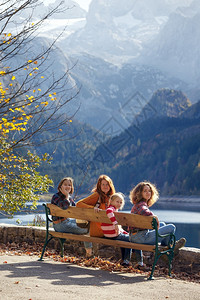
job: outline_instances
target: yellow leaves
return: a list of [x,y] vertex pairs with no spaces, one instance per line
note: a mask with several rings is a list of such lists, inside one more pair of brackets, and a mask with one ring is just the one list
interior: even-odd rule
[[[5,118],[2,118],[0,122],[0,129],[5,133],[9,133],[10,129],[11,131],[15,130],[20,131],[20,130],[24,131],[27,129],[23,127],[22,126],[28,125],[27,124],[26,120],[25,122],[16,123],[16,121],[13,117],[13,122],[7,122],[9,121]],[[18,117],[18,120],[23,120],[23,118],[22,117]]]
[[28,97],[28,101],[29,99],[31,103],[32,102],[34,98],[35,97],[32,96]]
[[[10,98],[10,94],[13,94],[13,86],[15,86],[15,81],[17,81],[18,74],[14,71],[11,76],[7,72],[7,67],[2,67],[4,68],[0,68],[0,76],[8,75],[8,81],[3,83],[0,82],[0,103],[5,105],[6,109],[2,119],[0,117],[0,131],[4,136],[11,131],[25,131],[28,122],[34,116],[30,115],[26,115],[25,111],[30,112],[32,109],[34,113],[37,113],[45,107],[49,105],[51,102],[56,100],[56,92],[49,90],[48,94],[45,90],[44,95],[40,87],[39,89],[38,86],[33,86],[32,90],[27,90],[28,95],[21,97],[20,102],[14,101],[16,99]],[[35,75],[36,72],[37,74],[39,69],[38,67],[41,60],[36,60],[28,59],[25,61],[25,65],[22,70],[26,77],[33,76],[28,80],[33,80],[33,77],[37,76],[37,79],[45,78],[45,74],[43,75]],[[6,42],[14,40],[11,33],[3,35]],[[46,98],[42,99],[43,95]],[[6,84],[8,86],[3,86]]]
[[25,117],[27,118],[25,119],[29,120],[30,118],[34,118],[32,117],[34,116],[30,115]]
[[48,105],[48,101],[44,101],[46,102],[42,102],[40,103],[45,105],[43,106],[47,106]]
[[21,111],[21,108],[15,108],[16,111]]
[[12,36],[12,34],[10,33],[8,33],[7,36],[8,37]]
[[[51,101],[55,101],[57,98],[52,96],[52,94],[49,94],[49,96],[51,99]],[[56,92],[54,92],[53,95],[56,95]]]

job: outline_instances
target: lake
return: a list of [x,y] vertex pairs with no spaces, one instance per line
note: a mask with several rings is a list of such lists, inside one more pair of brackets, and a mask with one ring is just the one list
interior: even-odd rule
[[[177,210],[153,210],[152,208],[153,213],[157,215],[160,221],[163,221],[167,223],[172,223],[176,225],[176,238],[178,239],[184,236],[187,240],[186,246],[191,247],[200,248],[200,212],[185,211]],[[26,225],[31,223],[35,217],[37,213],[30,213],[28,214],[19,214],[15,215],[12,219],[5,218],[1,216],[0,219],[0,223],[13,224],[17,225],[17,219],[20,223],[20,225]],[[38,213],[45,221],[45,214],[41,212],[44,211],[42,206],[38,206],[41,208]]]

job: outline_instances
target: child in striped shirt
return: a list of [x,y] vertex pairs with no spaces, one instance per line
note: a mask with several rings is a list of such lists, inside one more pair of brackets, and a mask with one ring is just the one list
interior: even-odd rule
[[[123,208],[124,204],[124,198],[122,193],[114,193],[110,198],[109,206],[106,210],[107,215],[111,221],[112,222],[111,224],[105,223],[101,223],[101,228],[106,238],[114,239],[116,240],[129,241],[129,233],[122,229],[122,228],[118,223],[115,217],[114,212],[117,212],[118,210]],[[122,260],[122,265],[126,267],[131,265],[130,262],[131,257],[132,249],[128,248],[121,248]],[[142,259],[142,255],[140,250],[137,250],[139,253],[140,258]]]

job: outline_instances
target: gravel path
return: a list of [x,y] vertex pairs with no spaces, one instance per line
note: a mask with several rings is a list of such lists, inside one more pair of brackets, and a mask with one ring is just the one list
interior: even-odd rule
[[200,284],[180,280],[161,277],[151,281],[147,281],[147,276],[143,274],[123,273],[110,273],[107,271],[91,268],[82,267],[68,263],[57,262],[47,257],[43,262],[38,261],[38,256],[21,255],[21,256],[6,254],[0,255],[0,300],[26,300],[30,299],[35,300],[65,300],[63,299],[104,300],[116,299],[125,300],[131,299],[160,300],[168,299],[185,300],[200,300]]

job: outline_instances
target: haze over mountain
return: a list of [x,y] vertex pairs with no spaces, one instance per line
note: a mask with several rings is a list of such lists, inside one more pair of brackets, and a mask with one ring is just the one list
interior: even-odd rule
[[[103,0],[92,0],[88,12],[84,11],[76,4],[76,9],[72,8],[56,15],[56,21],[51,20],[51,32],[46,31],[44,27],[40,34],[49,38],[54,36],[62,26],[67,25],[67,29],[58,42],[58,46],[62,49],[63,54],[73,61],[75,66],[70,74],[82,88],[77,100],[81,105],[77,118],[99,128],[112,117],[119,114],[120,108],[131,98],[138,93],[148,101],[157,89],[166,88],[181,90],[188,96],[193,103],[197,101],[199,88],[198,82],[200,54],[198,50],[200,21],[198,14],[199,5],[198,1],[186,0],[182,1],[178,0],[174,1],[148,0],[136,1],[128,0],[124,3],[118,0],[107,1]],[[64,6],[68,8],[73,6],[75,2],[71,1],[65,1]],[[137,103],[133,102],[135,108]],[[137,108],[135,114],[139,112]],[[125,121],[124,126],[128,125]],[[54,4],[59,2],[55,0]]]
[[61,141],[56,144],[44,145],[44,151],[53,152],[53,161],[51,165],[41,169],[41,171],[52,175],[54,182],[58,183],[58,179],[66,175],[66,169],[68,174],[76,179],[76,183],[81,184],[78,189],[80,193],[90,192],[99,175],[104,173],[111,177],[115,184],[116,189],[128,194],[131,188],[140,181],[149,180],[155,183],[160,191],[161,195],[200,195],[200,189],[199,185],[200,175],[200,164],[199,160],[200,150],[200,146],[199,142],[200,138],[200,102],[191,105],[190,101],[182,92],[166,89],[162,89],[155,92],[147,105],[143,107],[141,113],[135,117],[129,127],[118,135],[112,135],[113,131],[107,131],[106,139],[103,131],[96,131],[85,125],[75,122],[69,131],[73,137],[79,131],[81,131],[77,138],[67,142]]
[[171,14],[170,15],[167,22],[161,29],[159,33],[152,42],[150,47],[144,51],[141,55],[141,61],[148,64],[158,66],[162,71],[181,79],[189,83],[194,87],[198,87],[200,76],[200,53],[199,49],[200,35],[200,1],[196,0],[191,3],[190,7],[181,7]]
[[[117,0],[92,0],[88,12],[82,9],[75,1],[65,0],[60,8],[60,12],[52,16],[40,29],[39,36],[42,38],[35,43],[35,47],[39,49],[43,47],[42,43],[55,38],[65,26],[67,26],[57,43],[57,47],[54,51],[53,58],[54,63],[48,72],[58,73],[74,66],[70,71],[70,81],[76,83],[81,90],[75,101],[71,103],[70,111],[76,111],[77,105],[81,107],[75,117],[81,121],[86,122],[99,129],[112,118],[118,118],[124,126],[118,126],[120,131],[130,125],[122,113],[122,108],[127,107],[127,101],[134,107],[134,115],[140,112],[142,108],[151,98],[156,89],[165,88],[183,91],[193,104],[198,100],[199,86],[199,66],[200,62],[199,37],[200,19],[198,15],[200,5],[198,1],[186,0],[144,0],[138,1],[128,0],[124,2]],[[61,1],[57,0],[45,7],[42,2],[36,9],[37,17]],[[140,95],[139,105],[137,95]]]

